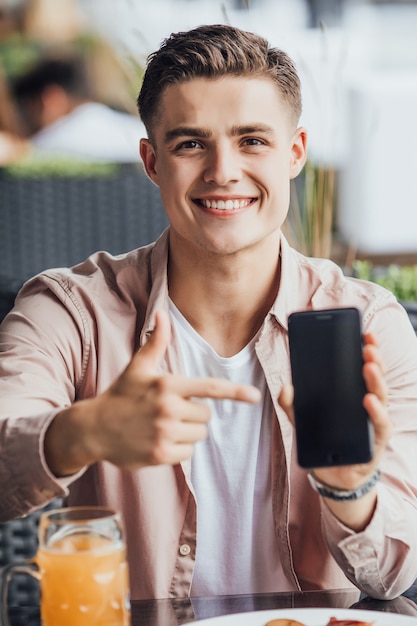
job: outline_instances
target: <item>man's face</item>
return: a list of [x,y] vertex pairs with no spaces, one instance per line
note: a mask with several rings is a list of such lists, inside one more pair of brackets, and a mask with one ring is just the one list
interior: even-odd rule
[[305,133],[303,129],[294,130],[288,105],[284,103],[277,87],[272,80],[263,78],[225,77],[216,80],[196,79],[169,87],[164,91],[154,136],[154,147],[146,139],[141,142],[141,155],[149,176],[160,188],[163,202],[171,224],[171,241],[179,240],[184,245],[196,246],[217,254],[232,254],[257,244],[281,227],[288,211],[290,180],[298,174],[305,161]]

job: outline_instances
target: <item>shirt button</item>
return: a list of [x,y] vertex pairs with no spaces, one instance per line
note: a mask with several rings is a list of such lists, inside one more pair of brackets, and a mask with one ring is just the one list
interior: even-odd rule
[[186,556],[190,554],[191,550],[190,546],[187,544],[182,544],[179,549],[179,551],[182,556]]

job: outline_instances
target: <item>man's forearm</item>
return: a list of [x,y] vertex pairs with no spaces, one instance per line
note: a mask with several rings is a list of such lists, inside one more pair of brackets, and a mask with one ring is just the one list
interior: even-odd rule
[[55,476],[60,477],[75,474],[86,466],[91,464],[99,459],[98,449],[95,448],[91,422],[92,408],[90,399],[76,403],[56,415],[46,432],[44,446],[45,458],[49,468]]
[[360,532],[365,529],[371,520],[375,510],[377,501],[376,487],[369,493],[357,500],[349,502],[338,502],[324,497],[326,505],[336,518],[346,526],[356,532]]

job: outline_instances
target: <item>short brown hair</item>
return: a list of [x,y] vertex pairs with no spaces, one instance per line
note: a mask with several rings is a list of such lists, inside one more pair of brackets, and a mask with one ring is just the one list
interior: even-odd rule
[[302,105],[300,80],[294,63],[288,55],[279,49],[270,47],[268,41],[259,35],[228,25],[205,25],[185,32],[174,33],[164,40],[158,50],[149,55],[142,85],[137,101],[139,114],[147,130],[150,140],[157,117],[162,94],[167,86],[188,81],[197,78],[215,79],[227,75],[236,76],[267,77],[275,81],[285,101],[289,106],[296,125],[300,116]]

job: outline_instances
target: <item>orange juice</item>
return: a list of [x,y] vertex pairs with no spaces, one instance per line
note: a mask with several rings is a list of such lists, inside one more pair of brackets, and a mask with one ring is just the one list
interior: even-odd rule
[[36,558],[41,577],[41,613],[43,626],[128,626],[130,622],[129,597],[129,586],[125,546],[121,542],[117,545],[109,539],[98,535],[74,534],[56,540],[50,547],[39,549]]

